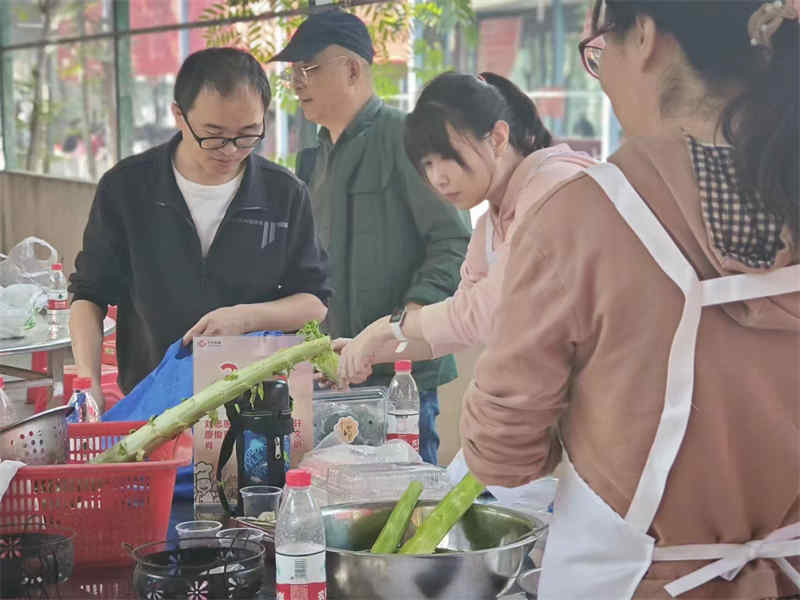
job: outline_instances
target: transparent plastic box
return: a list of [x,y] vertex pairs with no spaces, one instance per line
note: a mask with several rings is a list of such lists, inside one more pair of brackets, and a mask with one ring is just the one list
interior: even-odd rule
[[352,502],[397,501],[412,481],[419,481],[424,485],[421,499],[438,501],[446,495],[452,487],[445,469],[434,465],[411,463],[395,463],[379,464],[341,465],[332,465],[328,470],[326,486],[328,504]]
[[386,442],[386,389],[382,387],[367,387],[343,391],[318,391],[313,394],[313,446],[315,447],[336,429],[347,438],[345,442],[358,445],[380,446]]

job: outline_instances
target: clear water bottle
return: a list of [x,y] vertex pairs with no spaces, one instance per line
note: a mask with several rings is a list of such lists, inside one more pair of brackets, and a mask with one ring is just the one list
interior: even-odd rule
[[69,320],[69,309],[68,300],[67,283],[61,263],[54,263],[51,267],[49,288],[47,292],[48,294],[48,303],[47,318],[51,333],[67,333]]
[[74,390],[68,404],[76,408],[67,417],[68,423],[88,423],[97,422],[101,419],[98,404],[91,394],[92,383],[90,378],[79,377],[75,379],[73,386]]
[[395,375],[389,386],[387,401],[387,440],[400,439],[406,442],[419,452],[419,427],[420,399],[417,385],[411,374],[412,364],[410,360],[400,360],[395,363]]
[[0,427],[2,427],[13,423],[17,420],[15,416],[15,412],[11,405],[10,400],[4,389],[4,379],[0,376]]
[[278,513],[275,535],[276,563],[276,600],[326,600],[327,594],[325,560],[326,541],[321,512],[311,493],[311,474],[307,470],[293,469],[286,474],[286,485]]

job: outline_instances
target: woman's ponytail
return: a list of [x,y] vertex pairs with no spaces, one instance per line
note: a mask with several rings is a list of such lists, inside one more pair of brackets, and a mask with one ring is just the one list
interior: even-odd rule
[[405,143],[407,154],[412,162],[422,174],[421,161],[426,155],[435,154],[452,159],[465,166],[463,159],[450,143],[448,126],[461,133],[469,133],[477,140],[482,140],[491,132],[497,121],[503,120],[509,124],[511,146],[523,156],[552,144],[552,136],[542,122],[533,101],[509,80],[494,73],[483,73],[480,77],[456,72],[445,72],[435,78],[425,86],[414,109],[406,118]]
[[491,72],[483,72],[480,76],[486,83],[496,88],[506,101],[511,115],[509,119],[511,143],[523,156],[527,155],[539,149],[552,146],[552,136],[541,120],[534,102],[512,82],[506,78]]

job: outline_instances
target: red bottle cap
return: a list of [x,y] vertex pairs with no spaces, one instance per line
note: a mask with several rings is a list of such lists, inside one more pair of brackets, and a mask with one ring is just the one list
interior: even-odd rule
[[407,373],[411,372],[412,368],[412,362],[409,360],[399,360],[395,362],[395,372],[403,372]]
[[311,485],[311,473],[308,471],[300,469],[291,469],[286,474],[286,485],[292,488],[303,487],[307,487]]
[[85,377],[77,377],[74,381],[73,387],[73,391],[77,391],[80,390],[84,391],[86,390],[90,390],[92,386],[91,378]]
[[51,270],[56,271],[61,271],[63,268],[61,263],[53,263],[51,266]]
[[0,376],[0,388],[1,390],[4,386],[4,380],[2,376]]

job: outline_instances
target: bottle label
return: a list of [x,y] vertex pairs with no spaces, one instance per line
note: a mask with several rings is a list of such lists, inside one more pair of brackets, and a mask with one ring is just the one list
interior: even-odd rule
[[419,452],[419,413],[415,411],[411,412],[397,411],[387,413],[388,420],[387,427],[387,440],[398,439],[403,440]]
[[325,564],[325,550],[308,554],[284,554],[276,551],[276,600],[326,600],[327,594]]
[[62,310],[68,308],[68,296],[66,291],[48,291],[48,310]]
[[419,452],[419,434],[390,433],[387,436],[387,440],[398,439],[404,441],[410,445],[415,451]]

